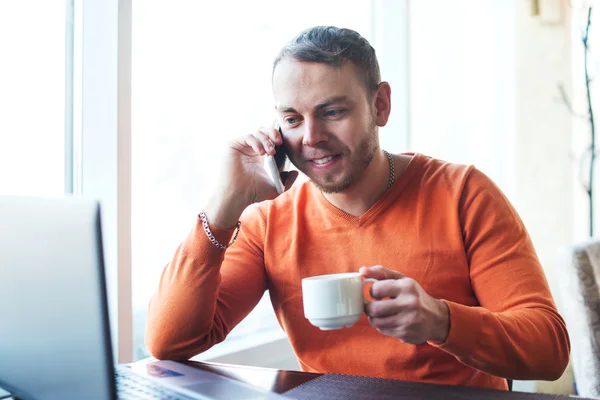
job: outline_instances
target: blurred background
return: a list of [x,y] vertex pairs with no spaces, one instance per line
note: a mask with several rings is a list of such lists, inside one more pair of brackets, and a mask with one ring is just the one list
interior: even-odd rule
[[[191,228],[215,181],[219,150],[226,140],[248,133],[272,120],[274,114],[270,82],[273,59],[281,47],[301,30],[318,24],[352,28],[368,39],[377,51],[384,80],[392,86],[392,114],[389,125],[380,130],[382,147],[391,152],[412,151],[458,163],[474,164],[496,182],[513,203],[528,228],[555,295],[560,304],[558,253],[564,246],[594,237],[600,218],[589,207],[598,203],[593,195],[592,128],[590,112],[600,99],[592,77],[598,70],[600,35],[593,1],[541,0],[266,0],[243,1],[141,0],[122,1],[64,0],[0,1],[0,194],[37,195],[83,194],[103,199],[111,313],[120,362],[148,357],[143,338],[147,305],[165,265]],[[299,367],[266,297],[226,340],[196,359],[293,369]],[[574,393],[570,368],[560,382],[516,382],[517,390]]]

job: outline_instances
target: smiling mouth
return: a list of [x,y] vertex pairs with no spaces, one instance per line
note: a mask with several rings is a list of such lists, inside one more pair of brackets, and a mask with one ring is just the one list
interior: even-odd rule
[[319,159],[313,160],[310,161],[318,165],[323,165],[334,159],[337,156],[330,156]]

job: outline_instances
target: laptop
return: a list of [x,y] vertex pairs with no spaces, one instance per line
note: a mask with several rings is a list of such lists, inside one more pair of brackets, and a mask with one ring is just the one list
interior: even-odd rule
[[18,399],[29,400],[102,399],[284,399],[289,398],[238,381],[172,361],[155,361],[114,366],[108,314],[99,204],[95,201],[72,197],[44,198],[0,196],[0,386]]

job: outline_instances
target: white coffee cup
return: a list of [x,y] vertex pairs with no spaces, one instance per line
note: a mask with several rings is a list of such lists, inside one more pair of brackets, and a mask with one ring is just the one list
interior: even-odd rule
[[376,279],[362,279],[361,274],[357,273],[343,273],[315,276],[302,279],[302,286],[304,314],[311,324],[323,330],[330,330],[350,327],[358,321],[364,311],[364,305],[369,302],[363,298],[363,285],[368,282],[376,282]]

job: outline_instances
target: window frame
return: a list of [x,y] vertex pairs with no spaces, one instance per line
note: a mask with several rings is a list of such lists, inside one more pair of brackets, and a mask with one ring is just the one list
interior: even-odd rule
[[75,187],[78,194],[99,200],[101,205],[103,238],[112,345],[116,363],[131,362],[133,358],[131,256],[131,46],[132,0],[77,0],[75,6],[81,8],[77,13],[81,20],[81,37],[74,40],[81,40],[81,62],[79,66],[81,73],[80,97],[81,117],[77,158],[79,158],[78,172]]

